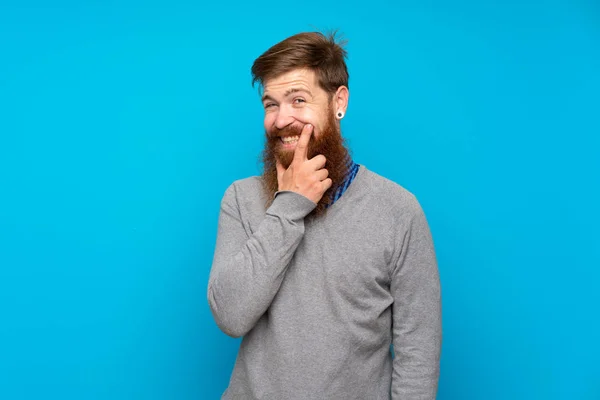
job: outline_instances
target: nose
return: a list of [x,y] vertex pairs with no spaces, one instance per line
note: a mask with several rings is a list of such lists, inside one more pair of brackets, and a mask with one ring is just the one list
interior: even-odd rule
[[292,110],[291,110],[287,107],[281,106],[283,107],[280,107],[277,113],[275,121],[275,125],[278,129],[282,129],[286,127],[291,124],[295,120],[293,114]]

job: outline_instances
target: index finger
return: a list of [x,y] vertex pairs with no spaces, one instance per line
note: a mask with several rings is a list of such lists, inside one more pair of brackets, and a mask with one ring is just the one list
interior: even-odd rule
[[310,124],[306,124],[303,128],[299,139],[296,145],[294,152],[294,161],[303,161],[307,160],[308,150],[308,144],[313,131],[313,126]]
[[282,177],[286,170],[286,168],[280,163],[279,159],[276,159],[276,165],[278,181],[281,181]]

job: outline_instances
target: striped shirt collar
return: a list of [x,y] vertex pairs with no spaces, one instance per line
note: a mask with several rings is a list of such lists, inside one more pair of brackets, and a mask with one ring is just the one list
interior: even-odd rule
[[358,172],[360,165],[355,163],[349,155],[346,158],[347,171],[345,178],[335,191],[331,195],[328,204],[326,204],[326,208],[332,206],[343,194],[348,188],[356,176]]

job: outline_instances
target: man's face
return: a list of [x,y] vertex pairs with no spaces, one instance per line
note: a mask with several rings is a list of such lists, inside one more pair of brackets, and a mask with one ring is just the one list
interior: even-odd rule
[[323,133],[332,129],[332,111],[327,93],[319,87],[315,73],[307,69],[297,69],[266,81],[264,85],[264,92],[262,100],[265,112],[264,121],[265,130],[268,136],[279,138],[275,153],[286,168],[291,161],[297,140],[302,129],[306,124],[312,124],[314,128],[311,142],[322,138]]
[[[266,81],[264,86],[263,105],[265,109],[264,123],[266,134],[266,142],[262,157],[264,166],[263,175],[267,206],[273,198],[279,186],[276,164],[276,159],[287,169],[293,160],[296,144],[303,127],[310,123],[314,128],[312,136],[308,144],[307,153],[309,160],[320,153],[326,157],[325,168],[333,184],[325,193],[311,214],[317,216],[325,212],[326,206],[331,196],[343,181],[348,171],[347,161],[350,156],[340,132],[340,125],[335,118],[333,97],[330,103],[328,94],[319,87],[314,72],[304,69],[298,69]],[[340,111],[344,111],[348,95],[347,88],[340,86],[337,106]]]

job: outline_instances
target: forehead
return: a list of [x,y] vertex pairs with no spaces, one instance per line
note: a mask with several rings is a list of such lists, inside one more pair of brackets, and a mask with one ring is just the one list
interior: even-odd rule
[[318,86],[316,79],[316,75],[313,70],[305,69],[296,69],[265,81],[264,86],[264,93],[272,93],[285,90],[291,87],[296,87],[311,90],[316,90]]

